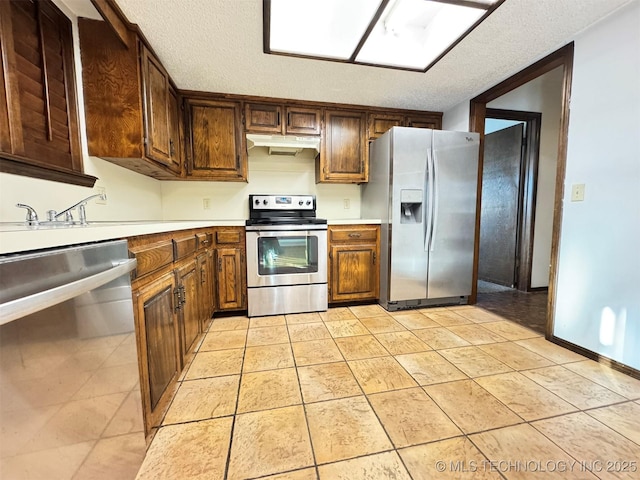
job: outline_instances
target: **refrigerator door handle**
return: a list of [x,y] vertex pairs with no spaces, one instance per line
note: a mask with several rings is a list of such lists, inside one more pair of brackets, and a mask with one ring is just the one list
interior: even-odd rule
[[431,242],[433,223],[433,163],[431,155],[431,150],[427,150],[427,160],[425,184],[425,195],[426,199],[425,218],[425,242],[424,247],[425,251],[429,251]]
[[430,251],[434,251],[435,246],[435,242],[437,231],[438,222],[439,200],[439,192],[438,169],[438,161],[435,150],[434,148],[432,159],[432,168],[433,172],[432,177],[433,202],[432,215],[431,236],[430,243]]

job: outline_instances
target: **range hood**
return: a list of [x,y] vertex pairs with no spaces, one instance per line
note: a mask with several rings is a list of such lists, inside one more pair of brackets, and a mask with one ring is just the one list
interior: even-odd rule
[[314,156],[319,153],[320,141],[320,137],[306,137],[292,136],[274,135],[252,134],[246,134],[248,152],[255,147],[266,147],[269,155],[295,156],[306,149],[314,150]]

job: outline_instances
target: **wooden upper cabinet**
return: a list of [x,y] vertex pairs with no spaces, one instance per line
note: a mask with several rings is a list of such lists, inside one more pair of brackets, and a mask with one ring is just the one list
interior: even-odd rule
[[405,126],[417,128],[440,129],[442,128],[442,114],[436,114],[432,115],[408,115],[405,120]]
[[324,117],[324,132],[317,175],[317,182],[348,183],[362,183],[368,181],[368,161],[366,135],[366,113],[355,111],[342,111],[326,110]]
[[370,113],[368,116],[368,125],[369,139],[372,140],[378,138],[394,126],[404,126],[404,116],[400,114],[396,115],[392,114],[386,114]]
[[180,141],[181,121],[179,98],[164,67],[134,30],[124,30],[126,45],[115,34],[106,22],[81,18],[78,20],[83,70],[83,80],[89,154],[99,157],[140,173],[159,179],[174,179],[180,176],[183,170]]
[[418,114],[414,114],[406,115],[400,112],[396,114],[370,112],[368,116],[368,132],[370,141],[378,138],[394,126],[402,126],[418,128],[441,129],[442,118],[442,114],[436,113],[424,115]]
[[188,174],[193,177],[201,177],[205,179],[231,181],[247,181],[247,160],[244,136],[242,129],[241,116],[241,102],[204,100],[187,98],[185,102],[187,110],[188,146],[187,164]]
[[171,171],[179,175],[182,169],[181,160],[179,156],[180,132],[179,126],[180,120],[180,112],[178,95],[170,84],[169,77],[159,60],[142,44],[141,51],[143,89],[143,120],[145,131],[144,143],[146,157],[167,166]]
[[2,68],[0,68],[0,171],[86,186],[93,186],[96,177],[83,174],[83,167],[80,149],[71,21],[49,0],[0,1],[0,39]]
[[245,103],[245,130],[250,133],[258,133],[292,135],[319,135],[321,122],[321,110],[317,108],[302,107],[292,105],[249,103]]

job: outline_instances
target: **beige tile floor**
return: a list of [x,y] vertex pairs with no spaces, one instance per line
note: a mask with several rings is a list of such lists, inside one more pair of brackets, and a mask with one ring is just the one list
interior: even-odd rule
[[238,317],[214,319],[137,474],[139,479],[236,479],[263,478],[296,480],[478,478],[502,479],[539,478],[640,478],[640,382],[551,343],[534,332],[477,307],[449,307],[390,314],[375,305],[331,309],[322,313],[253,318]]

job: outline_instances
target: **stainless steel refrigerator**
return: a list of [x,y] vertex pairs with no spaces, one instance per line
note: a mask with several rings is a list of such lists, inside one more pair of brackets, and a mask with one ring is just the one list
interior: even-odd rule
[[370,151],[370,180],[362,189],[361,209],[362,218],[381,218],[380,304],[389,311],[448,304],[466,304],[472,288],[472,281],[478,166],[479,135],[475,133],[446,131],[401,127],[394,127],[372,143]]

